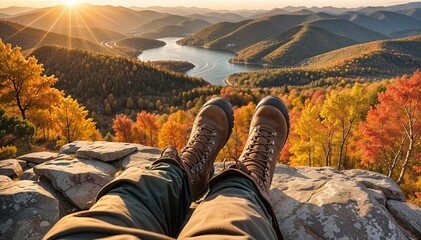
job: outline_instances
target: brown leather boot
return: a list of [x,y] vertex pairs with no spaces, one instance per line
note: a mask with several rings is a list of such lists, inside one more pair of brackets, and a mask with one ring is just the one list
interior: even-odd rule
[[280,153],[288,137],[290,124],[288,112],[286,107],[278,97],[269,96],[260,101],[255,110],[250,125],[249,136],[242,153],[239,159],[232,165],[210,181],[210,186],[225,176],[240,174],[248,178],[252,181],[265,203],[267,210],[271,214],[274,227],[278,234],[278,238],[282,238],[270,201],[269,194],[269,190],[277,161]]
[[208,181],[213,176],[214,170],[213,164],[219,152],[228,140],[232,131],[234,118],[231,104],[222,98],[215,98],[205,103],[200,110],[194,122],[189,140],[186,146],[180,152],[179,157],[173,154],[177,152],[174,147],[168,147],[164,149],[161,159],[157,160],[154,164],[172,159],[186,172],[188,179],[192,196],[192,200],[198,200],[208,189]]

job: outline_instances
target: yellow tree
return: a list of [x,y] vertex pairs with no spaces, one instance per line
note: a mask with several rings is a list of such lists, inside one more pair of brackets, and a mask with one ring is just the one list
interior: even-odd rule
[[97,131],[95,125],[95,123],[92,118],[87,118],[89,112],[75,100],[69,96],[65,98],[61,96],[60,102],[57,106],[53,107],[52,114],[52,118],[55,125],[56,130],[60,137],[64,139],[69,143],[76,140],[95,140],[97,137]]
[[321,111],[321,115],[324,119],[324,124],[334,126],[339,130],[336,132],[339,139],[339,145],[337,169],[340,169],[346,160],[346,153],[348,141],[353,127],[357,125],[360,120],[368,110],[369,106],[369,102],[366,97],[365,90],[360,84],[355,84],[351,90],[333,91],[328,95],[324,103]]
[[179,110],[169,116],[167,121],[164,123],[158,136],[158,141],[159,147],[163,148],[168,145],[172,145],[179,150],[184,147],[187,143],[192,125],[193,121],[193,117],[189,114],[182,110]]
[[309,102],[304,108],[301,113],[301,115],[294,127],[294,134],[290,135],[296,137],[291,137],[291,146],[290,151],[293,155],[291,158],[291,165],[300,165],[317,166],[324,165],[319,161],[324,157],[323,146],[323,136],[320,115],[320,106],[315,105]]
[[42,64],[38,64],[36,57],[29,57],[27,60],[21,53],[19,47],[12,48],[11,44],[5,44],[0,40],[0,102],[6,106],[11,107],[17,107],[23,119],[27,119],[27,110],[47,109],[59,101],[60,92],[56,89],[51,87],[57,82],[57,79],[52,76],[41,75],[44,71]]

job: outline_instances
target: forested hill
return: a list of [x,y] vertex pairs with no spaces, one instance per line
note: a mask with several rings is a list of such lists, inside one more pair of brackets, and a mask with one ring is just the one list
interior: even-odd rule
[[315,85],[325,85],[336,84],[344,80],[349,80],[351,81],[377,78],[392,77],[403,74],[409,74],[421,68],[421,36],[414,37],[391,40],[384,40],[351,46],[339,49],[307,59],[300,67],[281,68],[242,73],[233,74],[228,77],[228,82],[233,85],[253,87],[270,87],[287,85],[303,85],[311,83]]
[[119,113],[124,109],[137,109],[137,104],[136,99],[141,99],[154,103],[158,99],[171,95],[174,90],[176,92],[189,90],[197,87],[209,85],[206,81],[179,73],[172,72],[158,69],[147,63],[122,57],[118,57],[90,52],[78,49],[71,49],[50,45],[38,48],[32,53],[44,66],[46,75],[54,74],[59,80],[55,85],[56,88],[65,91],[66,95],[70,95],[77,99],[91,111],[98,113],[112,114]]

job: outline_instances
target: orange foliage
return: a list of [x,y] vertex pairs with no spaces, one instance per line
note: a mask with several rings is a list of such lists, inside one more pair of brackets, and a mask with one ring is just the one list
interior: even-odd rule
[[112,126],[116,134],[115,141],[122,142],[133,142],[134,138],[132,129],[134,124],[132,120],[125,115],[121,114],[120,115],[116,115],[116,116],[113,120],[113,126]]

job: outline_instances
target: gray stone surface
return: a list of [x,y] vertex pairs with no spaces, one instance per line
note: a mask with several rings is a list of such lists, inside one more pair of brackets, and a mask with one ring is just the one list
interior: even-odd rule
[[102,142],[94,142],[84,146],[77,150],[76,157],[80,158],[89,159],[95,159],[107,162],[121,159],[138,150],[138,145],[126,143]]
[[125,157],[118,166],[119,168],[126,169],[130,167],[138,167],[143,168],[150,165],[151,163],[159,158],[162,151],[161,150],[157,148],[144,146],[145,147],[140,147],[138,151],[130,155]]
[[33,152],[35,153],[31,153],[24,155],[20,156],[16,159],[24,160],[28,162],[38,164],[43,163],[47,161],[51,160],[57,157],[57,153],[45,152]]
[[365,186],[356,181],[350,180],[347,176],[332,168],[318,168],[302,167],[294,168],[284,165],[277,165],[270,193],[271,200],[277,216],[278,222],[285,239],[406,239],[399,226],[382,205],[369,195]]
[[0,206],[1,210],[0,219],[0,239],[28,239],[30,240],[41,239],[45,234],[59,219],[59,201],[50,193],[34,181],[18,181],[16,182],[9,182],[4,184],[0,184]]
[[80,209],[88,209],[91,205],[91,203],[100,189],[106,184],[112,180],[116,170],[114,167],[109,164],[99,161],[94,160],[78,159],[77,158],[72,160],[56,160],[47,162],[34,167],[34,173],[47,178],[51,181],[54,187],[58,190],[73,204]]
[[35,174],[33,168],[31,168],[29,169],[25,171],[24,171],[22,175],[20,175],[19,179],[22,180],[30,180],[35,181],[39,180],[40,176]]
[[342,171],[344,174],[359,182],[368,188],[373,189],[379,190],[383,192],[387,199],[392,199],[402,201],[406,201],[404,195],[402,191],[396,183],[391,179],[382,174],[365,170],[355,169],[350,170]]
[[421,239],[421,208],[412,204],[394,200],[387,200],[387,208],[389,211],[400,224],[401,226],[412,234],[413,234],[416,239]]
[[66,144],[61,147],[59,151],[59,154],[74,154],[78,151],[77,150],[84,146],[86,146],[92,144],[92,142],[88,141],[74,141],[74,142]]
[[0,160],[0,175],[4,175],[10,177],[20,176],[23,172],[22,168],[18,161],[15,159],[8,159],[4,160]]

